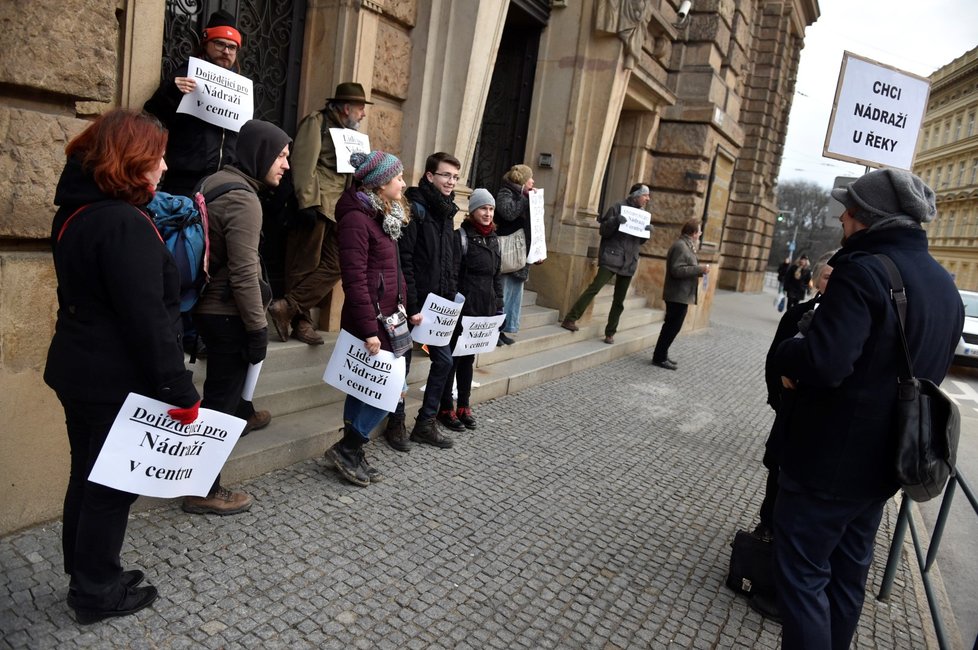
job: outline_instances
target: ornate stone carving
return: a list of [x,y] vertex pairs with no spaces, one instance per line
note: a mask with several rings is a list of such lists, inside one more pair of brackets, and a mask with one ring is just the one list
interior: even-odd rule
[[410,67],[411,45],[408,35],[401,29],[382,20],[378,25],[377,40],[377,46],[375,52],[373,82],[373,90],[402,100],[407,97],[409,80],[411,75]]
[[595,4],[595,30],[615,34],[623,41],[625,52],[625,58],[624,65],[625,69],[634,69],[635,61],[641,54],[647,30],[647,26],[652,16],[654,9],[651,0],[606,0]]
[[[401,156],[401,136],[403,117],[402,111],[383,104],[368,107],[368,131],[372,149],[386,151]],[[405,178],[410,186],[412,179]]]

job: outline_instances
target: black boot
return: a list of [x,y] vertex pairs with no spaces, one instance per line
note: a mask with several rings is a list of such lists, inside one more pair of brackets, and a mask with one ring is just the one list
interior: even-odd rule
[[456,410],[456,415],[466,429],[473,430],[477,428],[477,424],[472,412],[471,407],[465,406],[459,406]]
[[405,416],[393,413],[388,416],[386,428],[383,435],[388,444],[395,450],[401,452],[410,452],[410,445],[405,425]]
[[360,466],[369,478],[371,483],[378,483],[384,480],[384,477],[382,473],[374,467],[368,463],[362,446],[359,452]]
[[416,422],[409,439],[415,442],[436,446],[440,448],[447,449],[453,447],[453,441],[449,438],[441,433],[435,423],[434,417],[424,420],[418,419]]
[[363,465],[363,455],[362,451],[363,439],[353,428],[349,423],[344,426],[344,435],[342,439],[327,450],[325,454],[328,459],[332,460],[337,470],[345,480],[358,486],[365,487],[369,485],[370,479]]

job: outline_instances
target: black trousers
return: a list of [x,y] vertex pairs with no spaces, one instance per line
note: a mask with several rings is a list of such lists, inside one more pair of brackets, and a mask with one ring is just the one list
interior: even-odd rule
[[653,354],[652,361],[659,362],[665,361],[668,357],[669,348],[682,328],[688,309],[688,305],[684,303],[672,302],[666,302],[666,312],[663,324]]
[[120,582],[122,570],[120,554],[125,535],[130,508],[137,495],[91,482],[87,480],[122,403],[93,403],[60,397],[65,413],[71,457],[69,479],[64,502],[62,540],[65,572],[70,576],[69,588],[77,605],[88,608],[103,609],[115,607],[126,591]]
[[[207,370],[201,403],[201,407],[215,410],[247,419],[254,411],[251,402],[243,402],[241,396],[250,363],[244,358],[247,345],[247,334],[241,318],[236,316],[205,314],[195,314],[194,321],[200,335],[208,349]],[[220,486],[220,473],[209,491],[212,495]],[[248,409],[252,413],[244,413]]]

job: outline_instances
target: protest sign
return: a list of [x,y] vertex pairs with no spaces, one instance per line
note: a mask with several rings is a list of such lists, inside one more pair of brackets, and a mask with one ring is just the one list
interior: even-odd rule
[[371,355],[367,352],[364,341],[341,329],[323,377],[324,382],[361,401],[389,412],[393,412],[400,398],[404,383],[406,372],[404,357],[396,358],[392,352],[381,349],[377,355]]
[[90,481],[130,493],[162,498],[185,496],[206,496],[232,450],[246,424],[245,420],[209,409],[200,408],[197,420],[188,425],[181,424],[166,415],[175,406],[130,392],[116,418],[89,476]]
[[505,315],[487,317],[476,317],[462,316],[462,331],[452,353],[453,356],[462,356],[490,352],[495,350],[500,327],[505,319]]
[[528,196],[529,204],[531,240],[529,249],[527,253],[527,263],[532,264],[547,259],[546,238],[544,216],[544,191],[541,187],[530,191]]
[[823,149],[823,156],[875,167],[892,167],[910,170],[913,164],[920,126],[926,109],[930,86],[928,79],[850,53],[845,51],[841,67],[834,105]]
[[638,237],[648,239],[652,233],[645,228],[651,223],[651,214],[645,210],[624,205],[621,208],[621,215],[626,218],[626,222],[619,225],[619,231]]
[[351,173],[355,171],[350,161],[351,154],[355,152],[370,153],[369,139],[367,134],[351,129],[330,128],[329,131],[333,142],[336,155],[338,173]]
[[422,322],[413,328],[411,335],[414,341],[421,344],[430,344],[440,346],[447,345],[458,321],[464,301],[464,296],[457,293],[454,302],[429,292],[421,312]]
[[253,86],[251,80],[221,67],[191,56],[188,65],[188,77],[195,79],[196,85],[193,91],[184,95],[177,109],[177,113],[186,113],[222,128],[237,132],[245,122],[253,118],[254,108]]

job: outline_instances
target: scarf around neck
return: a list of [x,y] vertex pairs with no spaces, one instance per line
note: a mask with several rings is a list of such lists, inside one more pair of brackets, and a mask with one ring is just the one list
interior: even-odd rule
[[376,193],[370,190],[359,190],[358,196],[364,205],[374,211],[378,218],[385,233],[393,240],[398,240],[401,236],[404,223],[404,213],[403,208],[400,202],[391,202],[390,212],[386,212],[384,203]]
[[422,177],[419,183],[418,187],[424,199],[425,206],[435,217],[443,219],[453,217],[456,210],[454,200],[455,196],[454,192],[447,196],[443,195],[426,177]]

